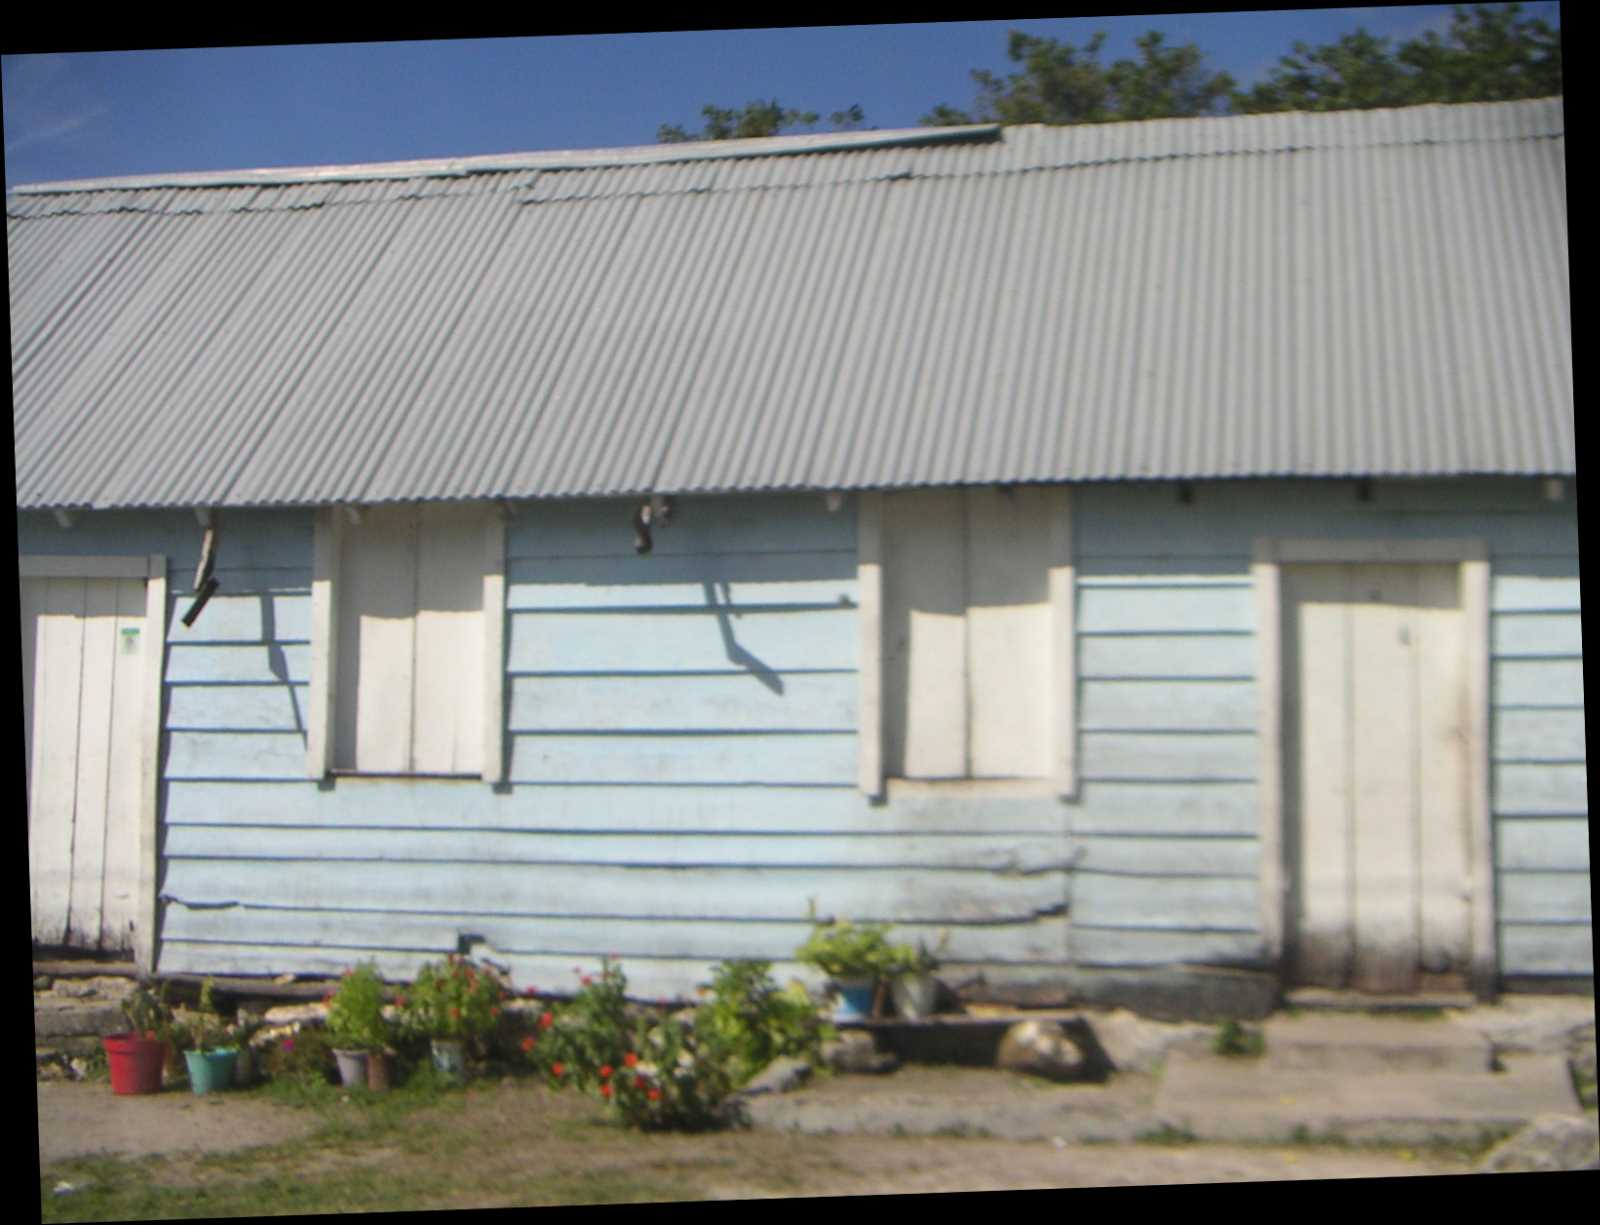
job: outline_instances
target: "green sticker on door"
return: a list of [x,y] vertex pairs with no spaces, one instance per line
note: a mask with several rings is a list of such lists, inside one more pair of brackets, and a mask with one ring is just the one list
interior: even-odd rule
[[121,640],[121,649],[123,654],[137,654],[139,647],[140,627],[125,627],[120,630]]

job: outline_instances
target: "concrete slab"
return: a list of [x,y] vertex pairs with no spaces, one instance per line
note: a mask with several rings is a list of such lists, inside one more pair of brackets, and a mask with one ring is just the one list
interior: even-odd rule
[[1493,1067],[1492,1044],[1482,1035],[1457,1026],[1385,1016],[1339,1016],[1323,1014],[1273,1018],[1263,1026],[1266,1066],[1279,1070],[1326,1071],[1350,1075],[1378,1074],[1393,1072],[1453,1072],[1467,1075],[1489,1073]]
[[1513,1133],[1541,1114],[1580,1114],[1565,1060],[1557,1056],[1528,1055],[1506,1059],[1503,1072],[1410,1071],[1352,1074],[1340,1071],[1275,1067],[1265,1059],[1232,1059],[1175,1051],[1168,1061],[1153,1108],[1161,1124],[1209,1141],[1236,1140],[1283,1142],[1314,1138],[1417,1144],[1436,1140],[1473,1142]]

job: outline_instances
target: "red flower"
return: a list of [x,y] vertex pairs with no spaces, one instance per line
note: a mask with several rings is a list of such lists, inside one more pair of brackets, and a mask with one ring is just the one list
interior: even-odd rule
[[603,1097],[610,1098],[612,1095],[612,1088],[610,1084],[603,1084],[600,1088],[600,1092]]
[[637,1054],[634,1052],[628,1052],[624,1058],[624,1065],[630,1068],[636,1066],[639,1061]]
[[452,1006],[449,1010],[452,1019],[459,1019],[461,1014],[459,1007]]
[[581,985],[586,987],[592,984],[593,980],[591,976],[584,975],[580,977]]
[[521,1049],[526,1053],[531,1052],[536,1044],[536,1038],[532,1035],[528,1035],[521,1041]]
[[497,1006],[491,1006],[491,1015],[496,1017],[500,1015],[501,1009]]
[[611,1065],[607,1064],[602,1066],[599,1071],[599,1076],[603,1079],[609,1078],[613,1073],[613,1069]]
[[636,1089],[642,1089],[646,1088],[647,1082],[643,1076],[636,1076],[634,1084]]
[[661,1090],[658,1088],[651,1088],[647,1094],[647,1098],[652,1102],[659,1101],[661,1097]]
[[552,1072],[556,1077],[560,1077],[564,1075],[564,1064],[558,1061],[552,1064]]
[[541,1015],[539,1025],[543,1028],[548,1029],[554,1024],[553,1012],[546,1011]]

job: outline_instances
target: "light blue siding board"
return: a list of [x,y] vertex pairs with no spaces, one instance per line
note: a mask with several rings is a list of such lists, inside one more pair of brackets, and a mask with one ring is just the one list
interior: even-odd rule
[[1491,623],[1491,653],[1495,658],[1525,657],[1582,656],[1582,635],[1581,616],[1576,613],[1506,613],[1494,614]]
[[517,676],[510,681],[509,726],[512,731],[576,729],[612,730],[747,729],[800,729],[856,731],[859,680],[854,672],[777,674],[768,678],[750,674],[650,676]]
[[1496,822],[1496,858],[1498,867],[1506,871],[1529,870],[1590,870],[1589,820],[1585,817],[1562,817],[1558,818],[1503,818]]
[[[219,858],[335,861],[563,864],[607,864],[646,867],[815,867],[820,870],[878,867],[907,869],[930,868],[1025,872],[1067,869],[1071,857],[1064,839],[1041,836],[996,838],[977,834],[913,836],[872,835],[820,838],[810,835],[642,834],[591,835],[439,829],[272,828],[220,825],[169,825],[165,853],[172,858]],[[1192,866],[1195,873],[1207,870],[1204,860]]]
[[512,736],[509,776],[513,782],[843,784],[854,781],[858,738],[852,734],[779,733],[679,735],[577,735],[518,733]]
[[1256,670],[1256,644],[1253,634],[1224,635],[1195,633],[1179,635],[1083,636],[1078,641],[1079,675],[1082,679],[1185,677],[1191,678],[1208,677],[1239,679],[1253,678]]
[[1189,680],[1085,680],[1080,684],[1078,725],[1081,731],[1144,729],[1157,730],[1254,731],[1259,715],[1257,689],[1254,681]]
[[[258,975],[288,972],[305,975],[336,976],[359,960],[373,960],[381,976],[392,982],[412,981],[424,963],[450,950],[438,949],[414,952],[391,952],[350,945],[295,949],[256,945],[162,942],[157,973],[164,975]],[[697,986],[710,984],[714,964],[711,960],[639,959],[625,966],[628,998],[645,1001],[694,1001]],[[512,953],[498,959],[508,966],[514,987],[536,985],[542,995],[570,996],[579,989],[575,964],[585,973],[598,973],[599,957],[529,956]],[[809,982],[817,979],[815,972],[791,962],[776,963],[772,972],[781,983],[796,977]]]
[[350,908],[535,915],[790,920],[806,919],[808,902],[815,902],[816,915],[889,922],[1022,921],[1042,911],[1057,911],[1065,904],[1065,875],[922,870],[911,875],[891,868],[820,872],[814,869],[701,867],[692,869],[633,868],[620,866],[420,863],[386,864],[186,859],[168,861],[161,895],[189,906],[234,903],[315,909],[334,897]]
[[1581,658],[1560,660],[1497,660],[1492,662],[1492,701],[1495,706],[1582,706],[1584,701],[1583,669]]
[[1194,559],[1098,557],[1085,559],[1073,569],[1078,590],[1123,589],[1145,587],[1175,588],[1198,587],[1247,588],[1252,585],[1249,558],[1209,557]]
[[176,685],[168,687],[165,726],[169,729],[225,731],[229,730],[303,732],[307,725],[308,686],[304,684],[280,684],[270,685]]
[[[168,558],[170,571],[178,581],[190,581],[199,559],[204,531],[191,511],[76,511],[72,528],[59,528],[51,514],[28,513],[18,515],[19,551],[27,553],[87,555],[162,554]],[[302,567],[310,573],[314,516],[311,510],[228,510],[219,515],[216,554],[217,571]]]
[[1501,871],[1497,873],[1498,917],[1502,923],[1535,922],[1587,922],[1591,920],[1591,900],[1589,874],[1581,868],[1563,872]]
[[1081,872],[1073,876],[1070,916],[1076,926],[1142,928],[1156,930],[1179,930],[1207,928],[1253,931],[1258,927],[1260,914],[1258,878],[1128,876]]
[[1100,632],[1132,632],[1246,631],[1254,629],[1253,591],[1247,586],[1211,586],[1162,586],[1084,587],[1078,591],[1077,628],[1082,635]]
[[[829,513],[820,495],[737,497],[704,496],[677,499],[672,523],[653,532],[653,557],[698,554],[853,551],[856,543],[853,506]],[[639,503],[634,499],[537,503],[524,503],[507,522],[507,554],[509,558],[610,556],[635,558],[631,518]]]
[[[1498,613],[1521,612],[1578,612],[1581,608],[1581,588],[1576,557],[1560,567],[1570,573],[1543,575],[1534,575],[1511,573],[1495,573],[1492,578],[1491,595],[1491,611]],[[1553,567],[1562,563],[1553,560],[1548,564]]]
[[1264,947],[1260,936],[1254,932],[1158,931],[1087,927],[1076,925],[1072,928],[1069,945],[1073,961],[1086,968],[1128,968],[1176,965],[1257,965],[1264,959]]
[[265,592],[239,595],[216,595],[208,601],[192,627],[184,625],[181,618],[193,602],[193,596],[181,593],[168,601],[168,643],[229,642],[256,643],[269,641],[307,643],[311,636],[311,600],[309,594],[277,594]]
[[841,592],[854,592],[857,576],[857,557],[853,541],[849,548],[772,553],[700,554],[665,556],[655,553],[622,557],[559,557],[513,558],[507,562],[508,589],[525,587],[536,593],[542,590],[625,590],[643,593],[681,589],[703,602],[705,582],[734,586],[750,585],[759,589],[769,584],[822,584],[824,589],[835,584]]
[[1498,763],[1492,769],[1492,810],[1500,816],[1584,814],[1588,812],[1586,766],[1550,764],[1527,765]]
[[1577,709],[1525,709],[1499,710],[1494,713],[1492,751],[1495,760],[1506,762],[1531,761],[1584,761],[1586,756],[1585,710]]
[[1320,503],[1318,483],[1311,482],[1280,492],[1215,487],[1186,508],[1148,488],[1111,485],[1079,488],[1073,505],[1078,558],[1089,559],[1124,557],[1250,557],[1252,541],[1258,536],[1352,538],[1482,537],[1489,541],[1492,557],[1568,556],[1578,552],[1577,519],[1572,509],[1513,513],[1478,509],[1410,511],[1380,502]]
[[[498,792],[476,780],[431,779],[416,783],[398,779],[338,777],[324,790],[309,780],[248,784],[174,780],[167,785],[165,817],[169,823],[231,823],[261,825],[337,825],[345,827],[452,828],[713,833],[985,833],[991,836],[1065,833],[1071,809],[1051,795],[1018,797],[927,795],[874,804],[861,797],[853,781],[839,786],[771,786],[517,785]],[[1214,821],[1212,795],[1228,785],[1208,784],[1162,789],[1172,803]]]
[[596,672],[685,671],[741,669],[761,674],[792,669],[855,669],[858,658],[858,628],[854,610],[822,610],[740,613],[681,612],[623,613],[516,613],[509,618],[507,665],[511,672]]
[[163,777],[170,779],[193,778],[254,780],[302,778],[306,767],[306,739],[302,733],[261,732],[257,733],[171,731],[165,737],[167,748]]
[[1358,499],[1356,480],[1347,478],[1315,479],[1263,479],[1191,482],[1195,500],[1188,504],[1178,502],[1176,481],[1100,482],[1077,487],[1078,502],[1104,512],[1155,511],[1190,516],[1225,510],[1269,515],[1284,507],[1321,515],[1365,515],[1425,511],[1471,514],[1520,513],[1557,516],[1574,514],[1573,502],[1549,503],[1544,498],[1541,480],[1533,477],[1470,477],[1455,479],[1375,479],[1371,482],[1372,502]]
[[[463,912],[425,915],[328,909],[297,911],[255,907],[191,908],[175,904],[167,907],[163,939],[261,944],[315,946],[339,943],[377,949],[455,948],[462,933],[481,936],[495,953],[549,954],[590,957],[597,948],[625,959],[643,956],[707,959],[749,958],[776,961],[788,960],[812,932],[805,922],[710,922],[687,920],[485,916]],[[1056,916],[1024,924],[979,925],[974,927],[898,924],[890,932],[894,941],[933,946],[948,932],[947,956],[954,959],[1022,962],[1060,957],[1066,946],[1066,920]]]
[[1259,870],[1259,843],[1254,837],[1174,837],[1089,835],[1076,837],[1073,844],[1077,871],[1142,876],[1184,876],[1255,877]]
[[1594,937],[1591,923],[1557,925],[1503,925],[1500,934],[1501,968],[1501,975],[1594,975]]
[[1260,825],[1258,790],[1254,782],[1223,782],[1163,783],[1095,780],[1083,783],[1077,804],[1069,810],[1072,830],[1080,837],[1096,833],[1129,834],[1175,834],[1256,835]]
[[1156,780],[1223,779],[1251,780],[1257,775],[1259,750],[1255,733],[1189,733],[1085,732],[1080,734],[1079,770],[1085,779],[1107,778]]
[[518,584],[508,587],[508,607],[516,611],[575,611],[601,609],[730,609],[734,611],[849,608],[856,607],[855,585],[838,580],[713,584],[709,594],[701,584],[685,584],[592,586],[572,584]]
[[222,682],[263,683],[310,682],[310,644],[271,646],[266,644],[232,645],[173,643],[166,652],[166,680],[168,684]]

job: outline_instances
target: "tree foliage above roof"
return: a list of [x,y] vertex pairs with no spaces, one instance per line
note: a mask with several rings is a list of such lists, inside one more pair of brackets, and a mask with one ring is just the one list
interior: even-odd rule
[[1083,46],[1011,31],[1006,53],[1019,70],[1002,77],[983,68],[971,72],[979,93],[971,112],[941,102],[920,119],[923,125],[944,126],[979,122],[1069,124],[1289,110],[1320,111],[1404,106],[1436,102],[1504,101],[1562,94],[1560,33],[1542,20],[1523,16],[1521,4],[1457,6],[1448,36],[1429,31],[1394,46],[1360,28],[1335,42],[1315,47],[1297,41],[1263,81],[1241,92],[1227,73],[1211,73],[1197,45],[1168,46],[1156,30],[1136,40],[1139,56],[1105,65],[1099,57],[1106,35],[1095,33]]

